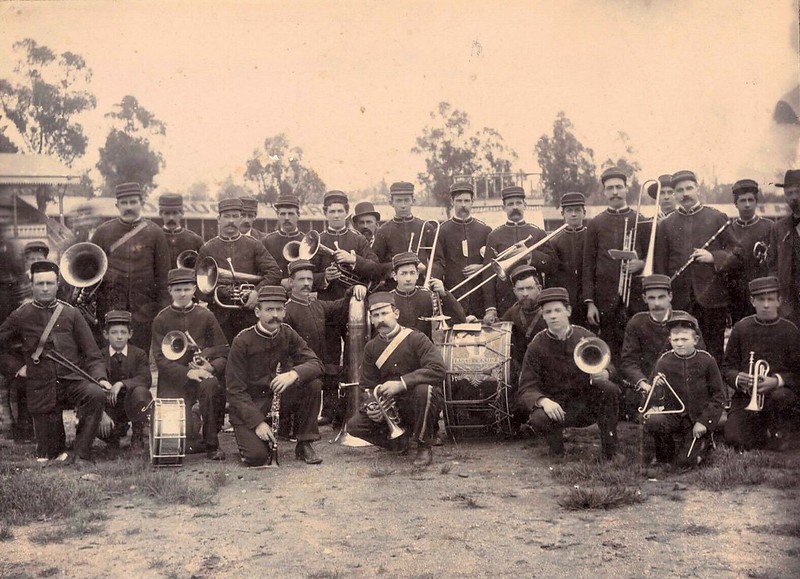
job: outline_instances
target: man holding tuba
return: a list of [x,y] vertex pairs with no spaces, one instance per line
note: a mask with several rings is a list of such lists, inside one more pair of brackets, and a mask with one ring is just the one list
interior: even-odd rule
[[[162,194],[158,200],[159,215],[163,222],[162,226],[170,251],[170,267],[182,267],[178,262],[178,256],[185,251],[191,251],[198,252],[203,243],[202,237],[190,230],[182,227],[181,222],[184,217],[183,197],[179,194]],[[194,268],[193,264],[185,267]]]
[[359,387],[369,390],[373,404],[363,405],[357,414],[348,421],[347,433],[381,447],[405,450],[410,437],[418,443],[413,466],[424,467],[432,463],[431,443],[443,396],[442,383],[445,377],[445,366],[440,353],[429,339],[419,331],[403,327],[398,323],[399,313],[393,294],[386,292],[377,292],[369,297],[369,309],[372,323],[377,333],[366,345],[359,375]]
[[[791,322],[779,316],[781,300],[778,278],[763,277],[752,280],[749,284],[750,299],[756,313],[741,320],[734,325],[727,344],[722,370],[725,381],[734,391],[728,416],[724,429],[726,443],[745,450],[764,447],[779,450],[784,447],[792,416],[792,409],[798,407],[798,382],[800,367],[800,330]],[[753,385],[757,379],[757,385],[754,392]]]
[[[224,375],[228,350],[228,342],[214,315],[208,309],[195,304],[192,299],[196,290],[195,271],[184,268],[174,268],[168,273],[168,290],[171,297],[171,304],[158,313],[153,322],[151,347],[158,370],[157,396],[161,398],[184,398],[188,420],[192,415],[190,410],[195,401],[199,401],[202,424],[203,441],[188,441],[191,451],[200,452],[205,451],[209,460],[224,460],[225,455],[218,443],[218,429],[221,413],[218,405],[223,404],[221,379]],[[190,425],[186,432],[194,433],[198,431],[197,425]]]
[[[620,388],[609,379],[613,369],[607,349],[588,329],[570,323],[571,308],[568,292],[563,288],[547,288],[539,294],[537,301],[548,329],[539,332],[529,344],[523,360],[517,402],[519,410],[529,416],[528,423],[534,431],[543,435],[553,456],[562,456],[564,452],[563,432],[565,427],[583,427],[597,423],[600,430],[602,459],[611,459],[616,452],[616,431]],[[592,357],[582,370],[575,359],[581,359],[583,344],[588,344],[593,351],[606,351],[600,356],[603,360],[596,360]]]

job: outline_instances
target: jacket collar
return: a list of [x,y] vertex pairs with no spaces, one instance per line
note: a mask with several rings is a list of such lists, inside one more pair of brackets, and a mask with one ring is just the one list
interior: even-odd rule
[[452,221],[458,224],[468,224],[474,221],[474,217],[470,215],[470,216],[463,220],[456,217],[455,216],[451,217]]
[[235,241],[241,238],[242,236],[241,232],[237,232],[236,236],[231,237],[227,237],[220,234],[219,233],[218,238],[222,240],[222,241],[231,242]]
[[704,207],[703,204],[698,201],[692,207],[687,210],[680,204],[675,211],[680,214],[685,215],[692,215],[700,211]]
[[505,224],[508,227],[521,227],[527,225],[527,224],[524,219],[518,222],[514,222],[510,220],[507,220]]
[[269,339],[274,339],[278,334],[280,330],[280,326],[272,332],[269,331],[261,325],[260,321],[254,326],[256,334],[262,337]]
[[413,221],[416,218],[412,215],[407,216],[409,217],[402,217],[394,216],[391,220],[397,223],[405,223]]
[[621,208],[617,209],[616,209],[609,207],[606,208],[606,212],[612,215],[624,215],[632,211],[633,210],[627,205]]
[[173,311],[179,313],[187,313],[193,310],[197,305],[193,302],[185,307],[180,307],[173,304],[172,302],[169,307]]

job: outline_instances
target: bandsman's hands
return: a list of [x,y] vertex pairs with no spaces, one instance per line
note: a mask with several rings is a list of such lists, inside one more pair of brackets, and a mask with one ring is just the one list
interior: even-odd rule
[[261,422],[255,429],[255,433],[258,438],[265,442],[271,441],[271,442],[275,443],[277,442],[274,434],[270,426],[265,422]]
[[545,414],[552,420],[559,423],[563,423],[565,419],[566,414],[560,404],[548,398],[544,397],[539,402],[540,407],[544,410]]
[[349,252],[343,249],[336,249],[333,254],[333,258],[335,262],[341,265],[346,264],[353,266],[356,262],[356,257],[354,252]]
[[375,396],[378,397],[388,398],[399,394],[405,391],[405,388],[402,382],[398,380],[391,380],[378,385],[375,389]]
[[257,291],[250,291],[247,296],[245,306],[243,306],[247,309],[254,310],[254,309],[258,302],[258,295]]
[[341,277],[342,273],[340,269],[334,264],[330,264],[325,270],[325,280],[330,283]]
[[274,377],[270,383],[270,387],[274,394],[280,394],[295,383],[299,378],[298,373],[294,370],[290,370],[290,371],[279,374]]
[[633,274],[635,274],[643,270],[646,261],[639,259],[633,259],[628,262],[628,271]]
[[694,250],[690,256],[692,260],[701,263],[713,263],[714,259],[713,254],[707,250],[698,248]]
[[201,358],[199,365],[193,357],[188,366],[192,369],[201,369],[211,374],[215,373],[214,372],[214,368],[205,358]]
[[492,325],[498,321],[497,309],[493,308],[487,308],[483,320],[483,325]]
[[354,285],[353,288],[353,297],[358,301],[362,301],[365,299],[367,292],[367,288],[362,285]]
[[446,294],[446,290],[444,284],[441,279],[432,278],[430,281],[430,289],[436,292],[440,297],[444,297]]
[[590,324],[595,326],[599,326],[600,322],[600,315],[599,311],[597,307],[592,301],[587,304],[587,319]]
[[108,392],[112,389],[112,384],[107,380],[103,379],[98,381],[100,385],[104,390]]
[[699,438],[705,435],[707,431],[706,426],[698,422],[693,425],[692,433],[695,438]]
[[26,378],[27,376],[27,365],[23,365],[18,371],[16,374],[16,377]]
[[187,373],[187,378],[194,381],[199,382],[214,376],[212,374],[202,369],[189,369]]
[[117,381],[119,382],[114,383],[107,395],[110,402],[113,407],[117,405],[118,396],[124,385],[121,381]]
[[480,264],[470,264],[462,268],[462,273],[465,277],[469,277],[473,275],[479,271],[483,266]]
[[101,438],[107,438],[111,434],[114,424],[112,419],[108,415],[105,411],[103,411],[98,429],[98,433]]
[[594,374],[591,375],[591,380],[608,380],[610,376],[608,370],[603,369],[601,372]]

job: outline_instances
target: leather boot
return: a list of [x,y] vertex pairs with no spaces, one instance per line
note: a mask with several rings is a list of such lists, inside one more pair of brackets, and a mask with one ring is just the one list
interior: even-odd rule
[[322,462],[322,458],[317,456],[310,441],[299,441],[296,446],[295,453],[296,459],[302,460],[307,464],[319,464]]

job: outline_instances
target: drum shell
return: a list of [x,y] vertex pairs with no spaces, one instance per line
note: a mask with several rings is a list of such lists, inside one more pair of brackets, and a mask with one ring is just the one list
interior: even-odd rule
[[151,463],[154,467],[171,466],[182,466],[186,445],[186,428],[187,424],[185,404],[183,399],[156,398],[153,402],[153,413],[151,421],[150,451]]

